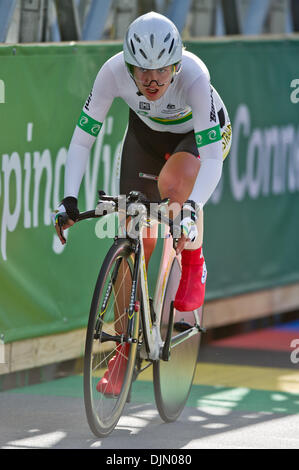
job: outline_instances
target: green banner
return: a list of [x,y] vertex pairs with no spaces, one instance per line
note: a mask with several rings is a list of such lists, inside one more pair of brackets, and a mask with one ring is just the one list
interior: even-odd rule
[[299,221],[297,216],[299,200],[299,75],[298,67],[299,37],[293,39],[275,40],[226,40],[221,44],[210,43],[202,46],[197,43],[188,44],[188,49],[199,55],[208,65],[213,83],[225,102],[232,121],[232,148],[224,164],[223,176],[211,202],[206,205],[204,247],[207,260],[208,276],[207,298],[212,299],[297,282],[299,278],[299,248],[298,243]]
[[[88,221],[77,224],[69,231],[67,244],[63,248],[53,231],[50,215],[62,197],[65,160],[70,139],[98,70],[107,59],[121,50],[121,44],[75,44],[0,46],[0,153],[1,157],[0,176],[0,332],[5,342],[75,329],[86,325],[92,293],[101,262],[110,243],[107,239],[99,240],[96,221]],[[212,82],[226,104],[232,123],[233,143],[231,151],[224,163],[223,177],[205,211],[204,250],[208,269],[207,300],[299,281],[298,232],[297,208],[299,201],[299,79],[298,67],[299,39],[280,40],[232,40],[186,43],[187,49],[202,58],[210,70]],[[120,100],[115,100],[97,138],[80,191],[79,204],[81,211],[95,207],[98,188],[117,195],[120,145],[127,125],[128,106]],[[153,285],[159,256],[156,252],[151,263]]]

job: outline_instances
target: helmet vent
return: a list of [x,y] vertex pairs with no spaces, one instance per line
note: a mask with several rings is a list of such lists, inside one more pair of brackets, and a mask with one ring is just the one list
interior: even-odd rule
[[137,42],[140,43],[141,41],[139,37],[136,33],[134,33],[134,37]]
[[146,60],[147,58],[147,57],[145,53],[142,49],[139,49],[139,51]]
[[169,49],[168,53],[170,53],[173,47],[174,43],[174,38],[173,38]]
[[171,35],[170,32],[166,35],[166,36],[164,40],[164,43],[168,41],[169,40]]
[[163,49],[159,54],[158,59],[160,59],[164,53],[165,51],[165,49]]
[[154,46],[154,34],[151,34],[150,37],[150,41],[152,49]]
[[135,56],[136,53],[134,45],[132,40],[131,38],[130,42],[133,53]]

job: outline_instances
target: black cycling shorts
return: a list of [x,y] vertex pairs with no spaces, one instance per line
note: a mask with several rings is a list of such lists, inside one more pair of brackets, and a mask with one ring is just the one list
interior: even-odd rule
[[123,144],[121,160],[120,185],[120,194],[127,194],[132,190],[142,191],[150,200],[157,201],[161,199],[159,193],[156,181],[146,179],[138,177],[140,172],[146,173],[158,176],[162,168],[166,162],[165,155],[168,154],[172,155],[177,152],[187,152],[192,154],[198,159],[198,151],[193,130],[184,134],[178,134],[167,132],[162,132],[151,130],[130,108],[128,128]]

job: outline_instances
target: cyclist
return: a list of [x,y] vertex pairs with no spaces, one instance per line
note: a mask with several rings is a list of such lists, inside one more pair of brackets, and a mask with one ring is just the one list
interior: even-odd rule
[[[69,217],[68,223],[63,226],[63,230],[73,225],[78,217],[77,197],[88,159],[90,150],[99,132],[114,98],[121,97],[129,106],[129,121],[122,147],[120,179],[120,194],[127,194],[132,190],[140,190],[153,200],[169,197],[171,204],[178,203],[182,211],[180,215],[181,235],[177,247],[182,259],[182,274],[174,305],[177,310],[190,311],[200,307],[204,301],[206,278],[205,260],[202,252],[203,230],[203,208],[215,189],[221,177],[223,162],[229,151],[231,143],[231,125],[225,105],[211,83],[208,69],[198,57],[184,50],[179,32],[173,23],[166,17],[153,11],[137,18],[129,27],[124,40],[123,51],[110,58],[101,68],[97,75],[91,92],[84,106],[70,144],[66,165],[64,198],[56,214],[66,211]],[[111,360],[104,378],[98,385],[98,390],[104,393],[104,384],[109,393],[117,393],[120,381],[111,370],[120,368],[126,354],[120,346]],[[138,175],[140,171],[159,175],[158,183],[148,180],[141,180]],[[147,262],[156,240],[149,237],[145,242]],[[56,224],[56,230],[61,242],[66,243],[62,234]]]

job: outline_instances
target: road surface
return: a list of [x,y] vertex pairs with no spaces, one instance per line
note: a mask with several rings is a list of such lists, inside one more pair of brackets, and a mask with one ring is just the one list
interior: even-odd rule
[[76,374],[45,382],[11,389],[0,393],[1,402],[0,413],[0,449],[106,449],[110,458],[116,458],[121,449],[147,449],[152,452],[159,449],[191,450],[198,449],[299,449],[299,355],[290,345],[293,339],[299,338],[299,322],[293,322],[287,327],[269,328],[212,342],[202,348],[193,387],[186,407],[177,422],[168,424],[162,421],[155,406],[153,388],[149,371],[133,388],[131,403],[126,406],[125,413],[115,430],[108,438],[98,439],[91,433],[86,420],[83,399],[82,375]]

